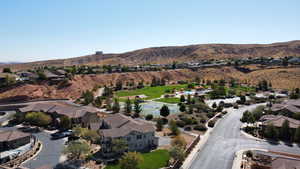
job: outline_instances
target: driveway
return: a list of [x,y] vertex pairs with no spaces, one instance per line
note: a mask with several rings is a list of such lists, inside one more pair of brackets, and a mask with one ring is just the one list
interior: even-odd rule
[[243,112],[247,110],[252,110],[258,105],[252,105],[250,106],[246,106],[239,109],[227,109],[229,114],[224,117],[215,127],[212,133],[204,146],[201,150],[197,155],[195,159],[192,163],[190,169],[231,169],[233,161],[235,154],[235,152],[242,149],[253,148],[268,149],[268,150],[288,152],[291,153],[300,154],[300,148],[295,145],[291,147],[283,144],[276,145],[265,142],[253,140],[246,137],[242,135],[240,131],[240,127],[242,124],[239,120],[241,117]]
[[60,158],[62,154],[62,152],[64,148],[65,139],[53,140],[49,139],[51,138],[50,133],[43,132],[39,132],[41,133],[33,134],[42,142],[43,146],[43,147],[41,151],[34,159],[30,160],[22,165],[23,166],[30,168],[30,169],[35,168],[42,166],[46,164],[50,166],[54,166],[60,162]]
[[[33,169],[42,166],[46,164],[52,166],[54,166],[60,162],[60,157],[61,157],[64,146],[65,140],[63,139],[55,140],[51,140],[51,134],[43,131],[38,133],[33,133],[33,135],[37,137],[38,140],[42,142],[42,149],[36,157],[22,164],[22,166],[29,167],[27,168]],[[16,127],[2,127],[4,128],[0,128],[0,130],[9,130],[16,129]]]

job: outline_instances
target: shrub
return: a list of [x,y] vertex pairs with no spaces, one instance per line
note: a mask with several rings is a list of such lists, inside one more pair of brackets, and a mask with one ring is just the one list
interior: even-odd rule
[[171,142],[171,146],[176,147],[178,147],[185,148],[187,144],[186,140],[183,138],[185,137],[183,137],[179,135],[179,136],[174,137]]
[[200,121],[200,123],[206,123],[208,121],[204,118],[201,118]]
[[224,116],[221,114],[220,114],[216,117],[221,118]]
[[207,117],[210,118],[214,117],[215,113],[213,112],[209,112],[208,114],[207,112]]
[[186,125],[184,121],[181,120],[177,120],[176,123],[177,126],[182,128]]
[[200,125],[196,125],[194,128],[194,130],[202,131],[206,131],[207,129],[207,127],[203,124],[198,124]]
[[165,92],[166,93],[171,93],[171,90],[170,89],[166,89]]
[[224,115],[228,113],[227,111],[223,111],[222,114]]
[[32,125],[41,126],[45,126],[49,125],[52,121],[52,120],[51,116],[48,115],[42,112],[30,112],[25,115],[25,121],[31,124]]
[[163,121],[160,117],[159,119],[157,119],[156,125],[157,131],[162,131],[163,127]]
[[193,119],[189,117],[185,117],[181,118],[182,122],[183,120],[186,125],[190,125],[193,124]]
[[215,123],[215,120],[212,120],[208,122],[208,126],[210,127],[214,127]]
[[168,123],[168,119],[164,118],[161,118],[163,125],[167,124]]
[[247,157],[253,157],[253,155],[252,151],[247,151],[246,154]]
[[233,108],[236,109],[240,108],[239,107],[238,104],[234,104]]
[[176,122],[174,120],[170,120],[169,124],[169,128],[171,131],[173,135],[177,135],[181,132],[180,131],[177,126]]
[[191,126],[188,126],[183,129],[186,131],[191,131],[192,130]]
[[153,119],[153,115],[151,114],[147,114],[149,115],[146,115],[145,119],[148,120],[152,120]]

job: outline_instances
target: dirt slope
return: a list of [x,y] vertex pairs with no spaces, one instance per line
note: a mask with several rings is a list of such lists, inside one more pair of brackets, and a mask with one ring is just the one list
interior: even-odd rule
[[66,88],[60,89],[56,88],[56,86],[50,86],[45,84],[41,85],[34,85],[28,84],[11,89],[4,92],[0,93],[0,99],[19,96],[26,96],[29,98],[66,98],[75,99],[79,97],[83,91],[92,89],[98,85],[110,85],[114,83],[119,80],[123,81],[124,83],[132,81],[136,83],[143,80],[144,82],[149,84],[154,76],[155,77],[164,78],[170,81],[189,80],[195,79],[195,77],[199,77],[206,80],[224,79],[228,79],[233,78],[238,79],[242,82],[246,82],[250,84],[256,84],[260,79],[265,79],[271,82],[274,88],[286,89],[290,89],[300,87],[300,68],[279,68],[269,69],[255,68],[253,72],[247,73],[243,73],[232,67],[226,67],[222,68],[212,68],[202,69],[198,71],[184,70],[174,70],[159,72],[146,72],[124,73],[103,74],[95,75],[91,75],[77,76],[71,81],[72,85]]

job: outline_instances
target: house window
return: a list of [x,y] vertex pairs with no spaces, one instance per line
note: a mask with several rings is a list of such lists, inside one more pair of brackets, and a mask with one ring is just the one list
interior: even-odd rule
[[142,135],[137,135],[137,139],[140,140],[138,139],[142,139]]
[[127,139],[128,143],[131,139],[129,136]]

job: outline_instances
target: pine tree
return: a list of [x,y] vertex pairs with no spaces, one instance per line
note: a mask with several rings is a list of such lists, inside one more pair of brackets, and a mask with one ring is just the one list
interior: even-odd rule
[[187,99],[187,104],[191,104],[191,96],[192,95],[188,94]]
[[282,125],[280,129],[280,135],[281,139],[286,140],[290,140],[291,136],[290,132],[289,121],[285,120]]
[[167,117],[170,113],[170,111],[167,105],[163,105],[160,110],[160,115],[164,117]]
[[128,97],[125,103],[125,108],[124,106],[125,110],[125,115],[130,116],[132,111],[132,105],[130,104],[132,104],[130,99]]
[[134,102],[134,117],[137,117],[135,118],[140,117],[140,113],[142,112],[142,108],[140,104],[138,99],[135,99]]
[[266,138],[273,139],[277,139],[278,135],[278,133],[275,127],[271,124],[272,125],[267,125],[265,130],[264,131],[264,135]]
[[117,98],[115,98],[114,101],[112,108],[113,113],[119,113],[120,111],[120,107],[119,102]]
[[300,143],[300,127],[298,127],[295,132],[294,139],[294,140],[296,143]]
[[180,97],[180,102],[183,102],[181,103],[185,102],[185,97],[186,96],[182,95]]
[[212,106],[212,108],[215,108],[213,109],[217,108],[217,105],[215,101]]
[[185,112],[186,111],[186,107],[185,104],[180,104],[179,110],[182,112]]

